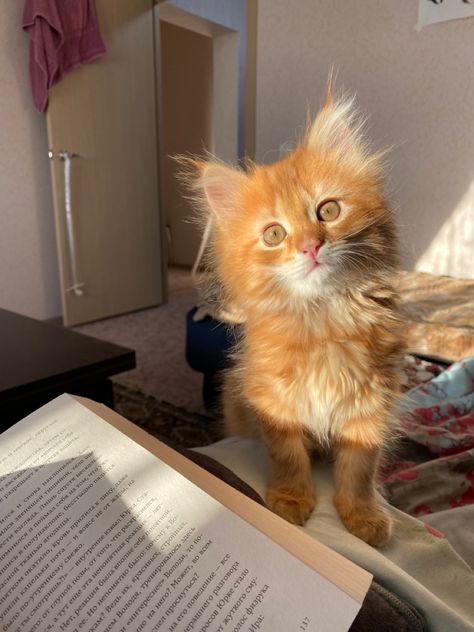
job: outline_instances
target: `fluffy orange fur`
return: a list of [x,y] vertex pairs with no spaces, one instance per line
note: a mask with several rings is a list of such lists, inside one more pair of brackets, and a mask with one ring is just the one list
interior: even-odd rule
[[[236,351],[234,366],[226,375],[223,400],[228,433],[248,436],[258,432],[265,443],[273,466],[266,496],[269,507],[292,523],[303,524],[316,504],[311,476],[310,455],[315,451],[330,453],[335,459],[336,492],[334,502],[348,530],[376,547],[386,543],[390,535],[390,518],[376,498],[375,480],[380,452],[392,433],[392,409],[399,386],[399,365],[403,349],[394,292],[389,281],[397,262],[397,249],[392,214],[382,193],[381,156],[369,152],[350,99],[334,100],[331,94],[297,150],[273,165],[252,165],[244,172],[211,160],[199,164],[195,189],[200,193],[205,213],[211,210],[214,218],[212,245],[214,263],[226,302],[235,305],[245,317],[243,338]],[[327,200],[336,201],[340,211],[338,217],[326,221],[318,210]],[[266,227],[278,225],[285,235],[280,243],[270,245],[264,240]]]

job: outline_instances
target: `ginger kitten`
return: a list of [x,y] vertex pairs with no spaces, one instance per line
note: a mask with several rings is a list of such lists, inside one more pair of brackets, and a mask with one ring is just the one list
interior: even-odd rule
[[245,315],[244,334],[235,355],[234,367],[226,374],[224,389],[224,409],[228,433],[249,436],[256,427],[266,446],[273,467],[265,501],[272,510],[292,523],[304,524],[316,503],[311,476],[310,456],[313,451],[330,453],[335,458],[335,506],[348,530],[372,545],[383,546],[390,537],[391,520],[376,498],[375,481],[380,453],[391,434],[393,401],[399,388],[399,366],[403,350],[394,292],[389,282],[397,262],[397,247],[392,215],[381,191],[381,154],[370,154],[361,133],[361,126],[354,114],[352,100],[333,98],[329,89],[327,100],[299,147],[281,161],[267,166],[253,165],[245,172],[215,161],[192,162],[197,171],[193,186],[207,213],[213,212],[212,250],[217,273],[228,304],[234,304]]

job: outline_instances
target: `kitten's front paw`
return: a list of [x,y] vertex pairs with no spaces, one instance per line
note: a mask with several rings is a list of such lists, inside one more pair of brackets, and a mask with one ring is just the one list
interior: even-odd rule
[[268,488],[266,496],[266,502],[268,507],[274,512],[292,524],[303,525],[309,517],[315,506],[315,497],[313,491],[291,490],[287,488]]
[[375,503],[368,505],[364,504],[356,505],[349,503],[342,498],[335,497],[334,502],[339,514],[347,529],[353,534],[374,547],[382,547],[387,543],[391,535],[392,520],[386,511],[379,505]]

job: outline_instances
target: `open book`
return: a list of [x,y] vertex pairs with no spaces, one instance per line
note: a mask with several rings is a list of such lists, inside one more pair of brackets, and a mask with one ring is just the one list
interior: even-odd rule
[[102,405],[64,394],[0,435],[0,620],[3,630],[35,632],[178,631],[236,632],[241,630],[281,632],[313,630],[332,632],[347,630],[359,610],[372,578],[368,573],[311,538]]

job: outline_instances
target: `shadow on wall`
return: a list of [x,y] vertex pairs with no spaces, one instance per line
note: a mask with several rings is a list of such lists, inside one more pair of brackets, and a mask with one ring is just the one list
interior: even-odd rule
[[[433,74],[422,89],[415,89],[413,77],[404,89],[408,101],[403,105],[400,95],[396,96],[398,111],[393,113],[393,126],[392,137],[399,137],[399,145],[388,158],[391,168],[389,174],[396,204],[405,267],[431,273],[470,278],[474,276],[473,256],[474,248],[474,180],[473,165],[470,159],[474,137],[474,118],[472,109],[467,108],[461,96],[463,91],[459,74],[450,77],[446,67],[443,78],[438,82]],[[376,115],[383,120],[383,128],[390,131],[390,122],[383,113]],[[446,91],[451,95],[457,94],[459,100],[445,97]]]
[[474,179],[461,200],[434,237],[428,247],[415,264],[415,269],[436,274],[447,274],[457,277],[467,276],[470,269],[474,275]]

